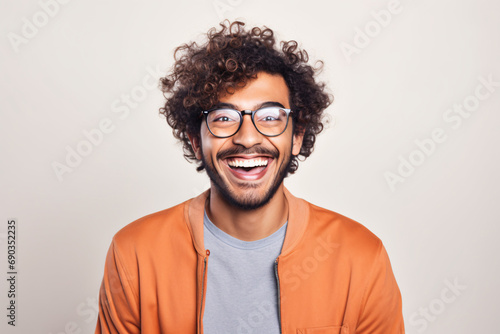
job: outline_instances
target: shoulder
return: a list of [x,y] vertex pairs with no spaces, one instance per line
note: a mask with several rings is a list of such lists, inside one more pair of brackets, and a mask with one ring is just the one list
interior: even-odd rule
[[161,243],[183,231],[189,233],[186,226],[185,217],[185,210],[189,200],[172,207],[147,215],[132,222],[125,226],[116,233],[113,238],[113,244],[117,247],[138,250],[142,248],[149,248],[156,243]]
[[309,208],[309,213],[308,232],[314,235],[322,235],[326,236],[331,240],[343,248],[347,249],[351,252],[364,252],[377,253],[383,247],[381,240],[377,236],[361,223],[353,219],[331,210],[323,208],[308,202]]

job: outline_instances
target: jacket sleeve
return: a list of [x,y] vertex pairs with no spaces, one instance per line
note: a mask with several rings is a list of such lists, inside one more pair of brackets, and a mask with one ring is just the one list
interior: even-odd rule
[[132,275],[126,268],[118,250],[115,238],[108,251],[105,264],[104,275],[101,285],[99,295],[99,312],[95,334],[107,333],[125,333],[132,334],[141,332],[140,325],[140,321],[139,298],[137,286],[137,275]]
[[380,243],[378,254],[375,258],[371,271],[369,274],[363,298],[361,313],[359,319],[355,334],[405,334],[402,310],[402,301],[400,292],[392,270],[389,258],[385,249],[382,243]]

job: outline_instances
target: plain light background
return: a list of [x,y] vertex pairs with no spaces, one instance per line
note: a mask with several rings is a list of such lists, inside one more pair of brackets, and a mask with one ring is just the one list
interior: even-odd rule
[[[0,1],[1,52],[0,109],[0,267],[5,277],[7,271],[6,234],[8,218],[18,219],[18,288],[16,329],[7,325],[7,280],[0,281],[1,333],[72,333],[93,333],[97,315],[95,307],[107,249],[115,232],[144,215],[170,207],[200,193],[209,186],[208,178],[186,162],[164,119],[157,114],[163,100],[160,90],[152,88],[173,63],[173,50],[182,43],[200,39],[201,35],[224,18],[244,20],[249,25],[266,25],[274,30],[280,40],[296,39],[314,60],[325,60],[322,76],[336,100],[328,110],[330,125],[319,135],[314,153],[284,182],[295,195],[359,221],[381,238],[387,248],[402,295],[407,333],[498,333],[497,312],[500,308],[499,272],[499,176],[500,38],[499,3],[485,0],[317,1],[210,0],[180,1],[69,1],[63,4],[51,0]],[[53,165],[66,165],[68,151],[79,149],[87,154],[59,178]],[[391,187],[386,179],[387,172],[397,174],[402,160],[411,160],[417,165]],[[89,147],[85,133],[91,133],[106,121],[112,130]],[[428,142],[436,128],[441,129],[441,142],[427,146],[427,155],[415,142]],[[448,112],[466,103],[472,111],[466,118]],[[490,95],[480,100],[473,97],[482,80],[494,82],[479,91]],[[376,21],[389,8],[398,8],[381,24]],[[349,57],[341,49],[357,48]],[[132,95],[128,108],[123,99]],[[450,291],[449,284],[461,286]],[[36,30],[26,28],[33,23]]]

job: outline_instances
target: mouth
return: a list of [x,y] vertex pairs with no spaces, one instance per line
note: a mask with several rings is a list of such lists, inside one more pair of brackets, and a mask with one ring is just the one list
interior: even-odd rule
[[223,159],[223,160],[233,175],[240,179],[247,180],[257,180],[263,177],[267,171],[268,167],[274,159],[268,156],[255,156],[251,157],[245,156],[234,156]]

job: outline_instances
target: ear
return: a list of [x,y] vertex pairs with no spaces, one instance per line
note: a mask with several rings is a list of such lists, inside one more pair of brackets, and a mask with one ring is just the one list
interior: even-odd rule
[[189,139],[194,152],[197,159],[200,160],[202,159],[201,154],[201,144],[200,137],[198,136],[194,136],[189,134],[187,135]]
[[296,133],[293,134],[292,154],[292,155],[297,156],[300,152],[302,146],[305,130],[301,130]]

